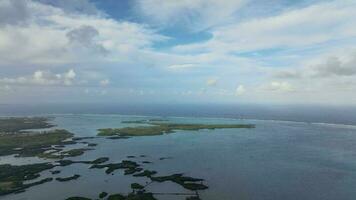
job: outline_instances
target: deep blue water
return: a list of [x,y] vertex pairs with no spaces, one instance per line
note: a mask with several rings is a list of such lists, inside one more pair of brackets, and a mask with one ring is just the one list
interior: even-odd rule
[[281,120],[285,121],[314,122],[342,124],[351,124],[356,125],[356,106],[332,106],[310,105],[272,105],[250,104],[243,104],[239,105],[231,104],[179,104],[175,105],[163,104],[82,104],[48,104],[26,105],[0,104],[0,115],[28,115],[51,114],[117,114],[130,115],[163,116],[201,117],[215,117],[224,118],[247,119]]

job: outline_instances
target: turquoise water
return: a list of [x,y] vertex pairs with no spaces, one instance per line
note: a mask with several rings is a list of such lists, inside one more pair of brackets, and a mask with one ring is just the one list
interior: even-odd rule
[[[144,168],[158,171],[160,175],[168,175],[174,173],[184,173],[189,176],[205,179],[209,189],[199,192],[203,200],[234,200],[238,199],[265,200],[295,200],[299,199],[308,200],[322,199],[327,200],[352,200],[356,198],[356,127],[340,125],[274,121],[252,120],[240,120],[216,118],[178,118],[170,117],[164,118],[173,122],[192,123],[251,123],[256,124],[256,129],[224,129],[193,131],[180,131],[170,134],[158,136],[145,136],[114,140],[99,138],[85,140],[98,144],[93,151],[89,151],[73,160],[89,160],[104,156],[110,157],[110,162],[119,162],[129,155],[147,155],[147,158],[134,158],[138,161],[149,160],[153,164],[145,164]],[[96,198],[99,193],[103,191],[110,193],[127,193],[131,191],[130,183],[136,182],[145,184],[148,179],[122,175],[124,171],[118,170],[112,175],[106,175],[102,169],[88,169],[88,165],[82,164],[76,164],[66,167],[57,167],[63,172],[58,175],[52,175],[47,172],[43,173],[41,178],[46,177],[66,177],[77,173],[82,176],[77,180],[68,182],[59,182],[55,181],[30,188],[24,193],[0,197],[1,200],[51,199],[56,200],[75,195]],[[95,136],[98,128],[134,126],[136,124],[122,124],[121,121],[128,120],[149,119],[153,117],[146,117],[114,115],[79,115],[55,115],[54,123],[60,128],[64,128],[74,133],[78,136]],[[153,183],[147,189],[151,192],[188,192],[176,184],[168,183]],[[44,161],[39,159],[23,158],[15,158],[11,156],[0,157],[0,163],[24,164]],[[183,196],[155,196],[159,199],[185,199]],[[166,160],[159,160],[160,157],[173,157]]]

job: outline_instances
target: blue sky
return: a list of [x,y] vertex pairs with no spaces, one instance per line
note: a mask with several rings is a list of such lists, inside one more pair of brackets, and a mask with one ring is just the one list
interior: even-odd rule
[[0,103],[28,103],[43,102],[68,103],[72,102],[125,103],[257,103],[298,104],[325,104],[350,105],[356,103],[356,19],[356,0],[335,1],[337,0],[280,0],[266,1],[244,0],[89,0],[0,0]]

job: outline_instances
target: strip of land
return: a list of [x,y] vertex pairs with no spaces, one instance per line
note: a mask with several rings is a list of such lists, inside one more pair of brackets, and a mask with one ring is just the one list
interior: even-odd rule
[[49,118],[43,117],[10,117],[8,118],[0,118],[0,133],[15,133],[30,129],[35,129],[50,128],[55,126],[49,122]]
[[[184,124],[164,122],[137,121],[134,123],[143,123],[149,125],[133,127],[115,128],[109,128],[99,129],[98,136],[147,136],[160,135],[165,134],[172,133],[178,130],[182,130],[195,131],[203,129],[224,129],[249,128],[253,128],[256,126],[252,124]],[[134,122],[129,122],[132,123]]]
[[20,156],[37,156],[45,151],[53,145],[59,145],[68,144],[64,140],[71,138],[73,134],[65,130],[55,130],[51,131],[38,133],[20,133],[0,134],[0,156],[6,155],[17,154]]

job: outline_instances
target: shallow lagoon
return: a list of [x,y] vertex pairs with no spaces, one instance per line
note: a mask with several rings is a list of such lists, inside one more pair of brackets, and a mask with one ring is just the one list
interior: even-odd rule
[[[142,161],[147,160],[154,163],[144,165],[145,169],[150,169],[158,171],[158,175],[166,175],[182,172],[189,176],[205,179],[209,189],[199,192],[203,200],[229,199],[233,200],[238,199],[266,200],[285,199],[289,200],[296,199],[350,200],[356,198],[356,127],[350,126],[274,121],[243,120],[204,118],[165,118],[172,122],[189,123],[252,123],[257,125],[255,129],[225,129],[190,131],[179,131],[170,134],[158,136],[144,136],[113,140],[104,138],[99,138],[84,140],[98,144],[94,150],[86,152],[82,155],[71,160],[91,160],[105,156],[110,157],[110,162],[119,162],[129,156],[148,155],[144,158],[132,158],[132,160]],[[130,184],[134,182],[144,184],[148,179],[123,175],[123,170],[116,170],[113,176],[105,174],[104,170],[96,169],[88,169],[89,165],[81,164],[76,164],[66,167],[57,167],[62,173],[55,175],[44,172],[42,177],[67,177],[76,174],[82,175],[79,179],[67,182],[60,182],[54,181],[27,189],[24,193],[14,194],[0,197],[0,199],[12,199],[16,200],[35,199],[63,199],[70,196],[82,196],[94,198],[101,192],[116,193],[120,192],[127,193],[131,191]],[[142,117],[114,115],[55,115],[53,123],[73,133],[77,136],[96,136],[98,128],[117,128],[127,126],[136,126],[140,124],[122,124],[121,121],[147,119],[153,117]],[[147,189],[151,192],[190,192],[175,183],[152,183]],[[0,157],[0,163],[22,164],[29,162],[41,162],[41,159],[18,158],[8,157]],[[184,199],[184,196],[177,196],[161,195],[156,198],[161,199]],[[172,157],[161,161],[159,157]]]

